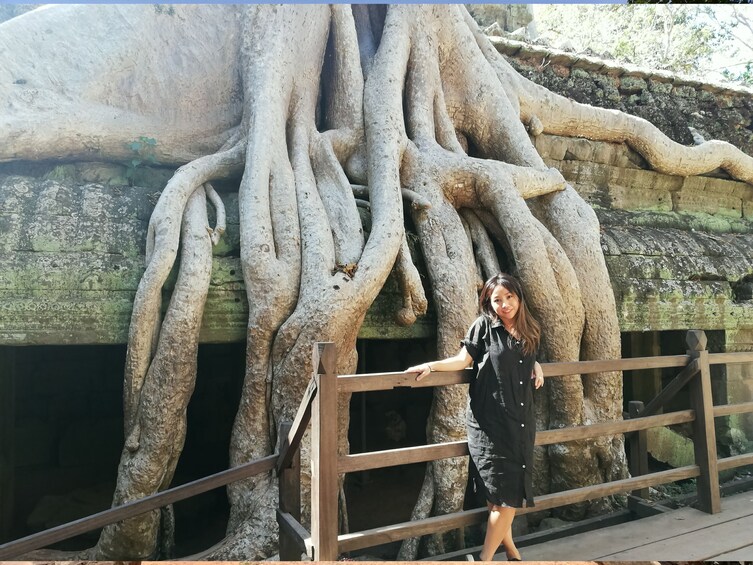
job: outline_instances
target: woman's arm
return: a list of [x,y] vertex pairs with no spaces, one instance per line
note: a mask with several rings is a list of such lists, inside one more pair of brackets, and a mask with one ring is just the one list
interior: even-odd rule
[[446,371],[458,371],[466,368],[471,364],[473,360],[464,346],[455,356],[435,361],[423,363],[419,365],[410,367],[404,371],[407,373],[418,373],[416,380],[419,381],[431,372]]
[[543,370],[540,364],[536,360],[531,378],[534,379],[534,386],[536,390],[542,387],[544,383]]

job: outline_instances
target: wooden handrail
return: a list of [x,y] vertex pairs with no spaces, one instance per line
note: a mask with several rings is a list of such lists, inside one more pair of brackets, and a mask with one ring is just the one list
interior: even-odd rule
[[[469,369],[464,371],[442,372],[433,373],[431,377],[416,382],[413,374],[398,372],[338,375],[338,391],[346,393],[388,390],[395,388],[420,388],[469,383],[471,374]],[[543,363],[542,367],[545,377],[557,377],[578,374],[678,367],[685,367],[693,360],[687,355],[670,355],[672,356],[645,357],[605,360]],[[753,362],[753,351],[709,354],[709,364],[740,363]]]
[[562,362],[542,363],[543,372],[545,377],[552,377],[579,374],[586,374],[659,368],[680,367],[686,366],[690,359],[688,355],[672,355],[670,356],[626,358],[620,359]]
[[249,477],[273,470],[279,455],[274,454],[220,472],[116,507],[43,531],[0,545],[0,560],[12,558],[76,536],[144,513]]
[[719,471],[724,471],[747,465],[753,465],[753,452],[724,458],[717,460],[717,467]]
[[727,364],[748,363],[753,362],[753,352],[732,352],[728,353],[710,353],[708,356],[710,365]]
[[313,558],[313,546],[310,534],[297,519],[290,514],[279,509],[276,511],[278,525],[290,539],[294,541],[301,553]]
[[663,387],[661,391],[653,398],[637,416],[638,417],[650,416],[654,414],[676,395],[679,390],[687,384],[691,378],[699,372],[700,366],[697,359],[693,359],[673,379],[667,386]]
[[468,455],[467,440],[403,448],[340,456],[338,464],[338,472],[343,473],[354,472],[407,464],[426,462],[441,459]]
[[[282,433],[278,453],[215,474],[60,526],[0,545],[0,560],[14,557],[116,522],[121,521],[216,488],[275,469],[279,475],[297,462],[300,442],[312,417],[312,408],[316,400],[318,434],[331,443],[334,436],[328,431],[337,415],[337,402],[329,398],[326,409],[317,398],[320,379],[327,377],[328,398],[339,392],[361,392],[402,388],[419,388],[469,383],[471,376],[470,370],[435,373],[431,378],[417,382],[414,375],[401,372],[338,376],[334,374],[335,358],[333,344],[316,344],[314,360],[315,375],[308,386],[289,431]],[[707,381],[709,365],[753,362],[753,352],[710,354],[705,350],[705,337],[702,332],[689,332],[703,339],[688,355],[551,363],[541,364],[547,377],[653,368],[684,367],[675,379],[644,409],[639,418],[538,432],[536,445],[546,445],[581,439],[643,430],[653,427],[696,421],[696,411],[687,410],[660,415],[650,414],[700,371]],[[337,537],[337,548],[328,547],[317,555],[315,539],[325,540],[323,525],[326,521],[330,530],[337,505],[318,509],[312,516],[319,525],[315,535],[309,534],[294,515],[278,509],[277,518],[281,529],[301,550],[317,560],[325,556],[336,556],[336,551],[347,551],[478,523],[486,519],[487,510],[482,508],[343,535]],[[537,497],[537,507],[518,510],[519,515],[693,477],[708,479],[709,471],[722,471],[753,464],[753,453],[719,459],[705,460],[702,465],[694,465]],[[467,441],[445,443],[335,457],[334,468],[317,467],[332,481],[335,474],[468,455]],[[708,401],[709,391],[703,390],[706,426],[709,430],[709,418],[753,412],[753,402],[711,407]],[[331,446],[326,453],[337,453]],[[326,491],[336,492],[331,484]]]
[[753,401],[748,402],[714,406],[713,411],[715,417],[719,417],[745,413],[753,412]]
[[647,429],[659,426],[664,426],[690,422],[695,419],[694,410],[685,410],[664,414],[631,419],[599,423],[581,426],[576,426],[559,429],[545,430],[536,433],[535,445],[548,445],[581,439],[585,439],[607,435],[614,435]]
[[[361,453],[340,456],[338,460],[338,472],[343,473],[363,471],[400,465],[417,463],[468,455],[467,440]],[[659,415],[625,420],[621,420],[538,432],[534,443],[541,446],[608,435],[613,435],[663,426],[692,422],[694,418],[694,410],[684,410]]]
[[280,454],[275,468],[278,475],[282,472],[281,471],[289,466],[299,446],[311,418],[311,409],[313,401],[317,393],[317,386],[315,378],[310,380],[290,429],[280,449]]
[[[432,373],[431,377],[416,381],[415,374],[400,372],[338,375],[338,391],[345,393],[363,392],[394,389],[395,388],[418,388],[444,386],[456,384],[464,384],[470,382],[471,374],[469,370]],[[604,372],[636,370],[654,368],[685,367],[691,359],[687,354],[656,357],[642,357],[622,359],[543,363],[542,367],[545,377],[558,377],[576,374],[588,374]],[[731,355],[748,355],[746,354],[727,354]]]
[[[485,507],[455,513],[345,534],[338,535],[338,547],[340,552],[350,551],[424,535],[442,532],[483,522],[487,519],[488,511]],[[536,497],[536,506],[517,510],[518,515],[557,507],[638,489],[647,486],[653,486],[695,477],[699,475],[699,466],[693,465],[616,481]]]
[[444,386],[458,384],[465,384],[469,382],[472,374],[470,369],[465,370],[448,372],[433,372],[430,378],[426,378],[416,382],[414,373],[397,372],[347,375],[338,375],[337,380],[338,392],[344,393],[367,392],[371,391],[388,390],[398,388],[420,388]]

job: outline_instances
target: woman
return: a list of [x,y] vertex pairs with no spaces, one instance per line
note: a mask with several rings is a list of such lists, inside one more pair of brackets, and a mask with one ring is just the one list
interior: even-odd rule
[[504,546],[508,560],[520,560],[520,555],[513,541],[511,528],[516,508],[533,505],[532,486],[532,471],[535,425],[533,390],[543,386],[543,373],[536,356],[540,341],[540,327],[527,308],[519,281],[510,275],[498,274],[485,282],[479,301],[482,314],[470,327],[458,355],[408,368],[405,372],[418,373],[416,380],[421,380],[432,372],[461,370],[473,363],[475,376],[469,387],[469,402],[467,416],[468,448],[478,475],[477,486],[485,496],[489,512],[486,535],[480,557],[482,561],[492,560],[500,544]]

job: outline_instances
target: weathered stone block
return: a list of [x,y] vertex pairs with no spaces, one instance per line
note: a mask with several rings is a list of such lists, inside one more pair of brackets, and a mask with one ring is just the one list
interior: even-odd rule
[[571,72],[571,76],[574,78],[579,78],[586,79],[591,78],[589,72],[586,70],[582,68],[574,68]]
[[684,98],[696,98],[696,89],[689,85],[682,85],[680,86],[676,86],[673,90],[673,94],[679,97]]
[[650,171],[635,169],[626,169],[615,167],[609,167],[610,173],[609,181],[610,187],[614,186],[636,188],[643,188],[655,190],[672,191],[679,189],[682,182],[682,178],[657,173]]
[[748,201],[742,201],[742,216],[747,220],[753,220],[753,200]]
[[703,89],[698,92],[698,101],[709,104],[715,104],[717,100],[715,94],[705,89]]
[[614,259],[615,256],[619,256],[621,252],[618,242],[610,234],[606,232],[602,234],[601,241],[602,249],[605,256],[610,257],[610,261]]
[[649,79],[647,82],[647,84],[649,91],[659,94],[669,94],[673,87],[671,83],[659,80]]
[[636,210],[671,211],[673,206],[671,192],[664,190],[634,188],[636,187],[615,186],[610,190],[611,202],[613,208],[627,210]]
[[701,327],[708,330],[743,327],[750,323],[745,309],[735,307],[731,299],[731,290],[728,283],[717,281],[686,281],[664,280],[624,279],[612,278],[612,284],[616,299],[621,331],[659,331],[671,329],[686,329],[690,327]]
[[[727,382],[727,403],[733,404],[753,401],[753,364],[728,364],[726,368]],[[741,452],[749,452],[749,442],[753,442],[753,414],[738,414],[730,417],[730,427],[732,432],[733,450],[738,446],[744,448]],[[749,327],[730,330],[725,333],[726,341],[725,346],[726,352],[753,351],[753,328]]]
[[672,193],[672,209],[679,212],[702,212],[710,214],[727,216],[734,218],[742,218],[742,200],[739,198],[710,193],[693,191],[684,191]]
[[559,136],[539,135],[534,140],[534,144],[536,149],[542,157],[560,161],[564,160],[567,151],[569,146],[569,138]]
[[596,163],[602,163],[617,166],[622,166],[618,163],[629,163],[629,161],[625,155],[625,146],[619,144],[595,142],[592,142],[591,160]]
[[621,93],[627,93],[631,94],[640,92],[647,88],[647,82],[643,78],[632,76],[624,76],[620,78],[619,89]]
[[647,430],[647,440],[649,453],[657,460],[666,463],[675,468],[695,464],[695,459],[693,441],[681,435],[666,427],[660,427]]

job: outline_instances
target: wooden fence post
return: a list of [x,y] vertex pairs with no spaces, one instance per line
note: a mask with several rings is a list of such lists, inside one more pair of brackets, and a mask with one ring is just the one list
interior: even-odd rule
[[[279,495],[279,510],[287,513],[300,522],[301,507],[300,470],[300,449],[296,448],[289,467],[282,469],[278,477]],[[279,531],[279,555],[280,561],[301,561],[301,551],[298,545],[282,527]],[[278,453],[280,453],[292,426],[291,422],[286,421],[281,423],[278,436]]]
[[699,374],[690,380],[689,386],[691,407],[695,410],[695,419],[693,423],[693,437],[695,460],[700,469],[700,474],[697,480],[697,488],[699,508],[708,513],[718,513],[721,509],[719,479],[718,475],[715,431],[713,411],[713,405],[708,352],[706,348],[707,340],[705,333],[699,330],[692,330],[687,333],[688,355],[698,360]]
[[336,363],[336,348],[334,343],[316,343],[313,349],[313,366],[318,388],[312,408],[311,473],[311,536],[315,561],[336,561],[338,556],[338,501],[339,491],[337,467],[338,463],[338,401]]
[[[630,459],[629,464],[631,476],[634,477],[647,474],[648,470],[647,430],[639,430],[632,435],[630,441]],[[629,401],[629,414],[630,418],[634,418],[644,410],[644,404],[642,401]],[[649,490],[646,486],[645,488],[632,491],[632,495],[645,499],[649,499]]]

